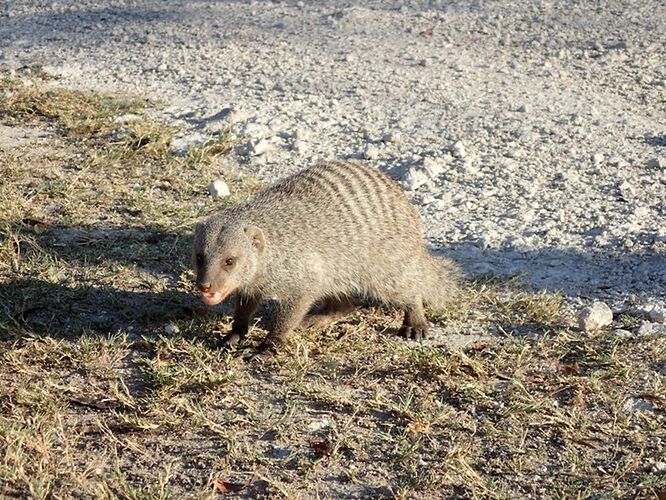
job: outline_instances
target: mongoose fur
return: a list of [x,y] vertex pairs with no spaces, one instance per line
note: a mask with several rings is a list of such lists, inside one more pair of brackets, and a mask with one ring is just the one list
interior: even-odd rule
[[[252,315],[263,299],[276,299],[276,309],[272,328],[260,348],[275,347],[297,326],[318,324],[352,310],[354,298],[370,298],[402,308],[405,313],[400,335],[413,339],[425,338],[428,326],[423,304],[436,308],[449,300],[458,288],[459,271],[451,261],[432,256],[424,246],[419,216],[397,183],[371,167],[349,162],[333,162],[312,167],[289,177],[260,192],[247,202],[236,205],[210,217],[196,228],[193,256],[198,288],[206,305],[216,305],[235,291],[236,298],[232,330],[222,341],[223,345],[235,344],[247,334]],[[306,316],[315,304],[323,306],[321,314]]]

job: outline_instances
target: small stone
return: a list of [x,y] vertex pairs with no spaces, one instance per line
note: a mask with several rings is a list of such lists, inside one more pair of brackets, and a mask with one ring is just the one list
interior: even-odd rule
[[319,431],[326,428],[330,427],[330,423],[327,419],[323,419],[310,423],[306,428],[307,430],[313,432]]
[[609,164],[613,166],[615,166],[619,168],[624,168],[628,166],[628,165],[627,161],[622,158],[618,156],[614,156],[609,159]]
[[648,337],[666,335],[666,325],[657,323],[645,322],[639,327],[636,333],[638,337]]
[[209,136],[196,132],[185,136],[173,139],[169,146],[169,152],[178,156],[184,156],[190,149],[203,146],[208,142]]
[[310,133],[308,129],[301,127],[299,127],[293,132],[293,136],[295,140],[305,141],[309,139],[310,137]]
[[647,161],[646,165],[650,168],[655,168],[666,169],[666,157],[655,157]]
[[648,207],[642,206],[638,206],[634,211],[634,215],[639,218],[643,218],[647,217],[650,213],[650,211]]
[[292,150],[298,153],[304,153],[307,149],[305,141],[297,139],[293,141],[292,146]]
[[252,144],[251,151],[251,156],[259,156],[265,154],[270,148],[270,142],[266,139],[263,138],[258,141]]
[[217,199],[229,196],[230,194],[230,190],[226,182],[222,180],[215,180],[209,184],[207,188],[213,199]]
[[364,158],[370,160],[375,160],[379,158],[379,150],[374,146],[370,144],[368,144],[364,152]]
[[604,160],[604,158],[603,154],[599,153],[594,153],[591,157],[591,159],[594,165],[598,165],[597,166],[602,164]]
[[594,331],[612,325],[613,315],[612,311],[608,305],[602,302],[594,302],[592,305],[584,308],[579,312],[577,319],[580,329],[586,332]]
[[444,167],[441,162],[431,158],[424,158],[421,162],[410,167],[405,176],[403,181],[405,186],[408,190],[415,190],[433,179],[435,179],[444,171]]
[[130,113],[115,117],[113,120],[114,123],[123,124],[125,124],[138,121],[142,119],[141,115]]
[[657,462],[653,465],[652,469],[654,473],[662,474],[666,472],[666,462]]
[[528,111],[528,106],[525,104],[521,104],[516,110],[517,112],[521,112],[523,113]]
[[164,326],[164,332],[169,335],[174,335],[179,333],[180,331],[177,325],[170,323],[169,323]]
[[641,412],[650,412],[654,411],[654,405],[650,402],[642,398],[638,397],[629,397],[625,402],[623,406],[624,410],[628,412],[634,413]]
[[462,141],[457,141],[453,144],[452,149],[452,153],[455,157],[459,158],[463,158],[466,156],[466,152],[464,144]]
[[651,322],[658,323],[665,323],[666,321],[666,311],[662,309],[658,308],[654,308],[648,312],[648,317]]
[[634,335],[631,331],[623,329],[613,329],[612,334],[618,337],[623,338],[630,338],[634,336]]
[[402,137],[401,133],[397,131],[392,131],[394,132],[389,132],[383,135],[382,137],[382,141],[386,143],[392,143],[396,144],[402,142]]

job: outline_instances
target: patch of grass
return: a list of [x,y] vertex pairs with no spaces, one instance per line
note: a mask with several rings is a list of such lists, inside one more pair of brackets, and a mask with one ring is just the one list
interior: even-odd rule
[[[211,498],[231,489],[246,497],[367,497],[424,498],[591,497],[657,497],[666,487],[663,469],[666,421],[665,344],[662,338],[621,338],[605,331],[585,337],[569,328],[560,296],[522,292],[516,283],[485,279],[468,284],[454,307],[431,315],[451,333],[472,333],[480,339],[463,348],[449,349],[441,338],[422,344],[407,343],[391,335],[402,319],[393,309],[367,308],[329,327],[300,332],[273,358],[262,364],[243,361],[241,352],[220,352],[213,341],[229,329],[229,316],[202,309],[193,297],[189,264],[190,232],[197,218],[249,196],[257,187],[252,181],[231,178],[232,199],[212,204],[203,188],[220,174],[217,160],[231,145],[225,134],[180,158],[168,153],[171,130],[144,117],[145,101],[57,89],[39,78],[0,79],[1,113],[5,127],[32,127],[45,133],[30,143],[0,152],[0,427],[0,497]],[[264,335],[262,316],[252,330],[250,344]],[[116,117],[130,113],[140,118],[122,122]],[[168,323],[180,331],[168,336],[163,327]],[[621,324],[635,327],[635,318],[625,317]]]

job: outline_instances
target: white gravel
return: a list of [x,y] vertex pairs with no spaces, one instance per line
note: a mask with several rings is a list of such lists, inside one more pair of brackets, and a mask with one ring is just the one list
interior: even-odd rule
[[666,3],[661,0],[592,2],[521,0],[490,2],[420,0],[225,2],[200,0],[180,1],[81,0],[76,2],[15,0],[0,8],[0,65],[12,67],[39,62],[61,77],[64,85],[139,92],[168,102],[163,119],[205,135],[232,125],[243,141],[234,155],[224,158],[220,173],[250,174],[268,182],[325,158],[357,158],[369,162],[403,182],[425,160],[444,167],[441,173],[410,185],[412,199],[420,208],[431,245],[457,258],[472,273],[522,274],[525,285],[561,291],[582,304],[599,297],[613,306],[621,303],[663,305],[666,289],[666,63]]

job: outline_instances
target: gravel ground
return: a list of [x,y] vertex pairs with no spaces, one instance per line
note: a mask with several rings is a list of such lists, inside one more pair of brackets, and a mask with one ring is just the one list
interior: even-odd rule
[[574,303],[601,296],[617,309],[629,304],[664,305],[666,284],[666,5],[662,0],[589,2],[585,1],[309,1],[81,1],[75,2],[20,0],[0,4],[0,66],[13,68],[39,63],[69,86],[137,92],[165,100],[164,119],[202,137],[233,125],[240,144],[221,166],[221,173],[248,174],[269,182],[321,159],[356,158],[368,161],[404,182],[422,213],[431,246],[457,258],[469,273],[522,274],[525,285],[563,291]]

